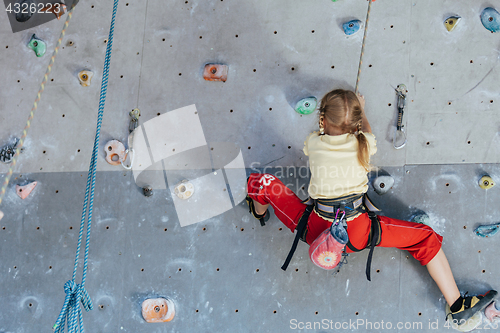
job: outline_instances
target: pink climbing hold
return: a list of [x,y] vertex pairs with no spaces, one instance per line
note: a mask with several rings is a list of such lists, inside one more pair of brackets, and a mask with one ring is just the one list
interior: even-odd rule
[[20,198],[24,200],[33,190],[36,187],[37,183],[36,181],[33,182],[23,186],[17,185],[16,186],[16,192]]
[[492,322],[497,318],[500,318],[500,310],[497,310],[495,303],[496,302],[492,302],[485,310],[485,315],[491,323]]

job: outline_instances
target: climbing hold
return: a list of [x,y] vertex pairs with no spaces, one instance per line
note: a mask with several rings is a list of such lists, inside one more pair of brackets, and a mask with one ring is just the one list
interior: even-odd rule
[[490,322],[493,322],[496,318],[500,318],[500,311],[499,306],[500,308],[500,303],[497,304],[496,300],[495,302],[494,300],[485,310],[485,315]]
[[361,28],[363,24],[360,20],[352,20],[343,24],[342,27],[346,35],[352,35],[359,31]]
[[227,65],[215,64],[206,64],[204,70],[203,76],[205,80],[212,81],[221,81],[225,82],[227,79],[228,70],[228,66]]
[[78,73],[78,77],[81,85],[85,87],[88,86],[90,86],[92,77],[93,77],[93,72],[87,70],[83,70]]
[[410,221],[416,223],[424,224],[428,226],[430,226],[430,217],[425,213],[421,213],[415,215],[410,218]]
[[147,197],[151,197],[153,194],[153,190],[151,186],[147,186],[143,187],[143,194]]
[[479,181],[479,186],[483,189],[490,189],[495,186],[495,184],[493,180],[490,176],[484,175]]
[[[12,158],[14,157],[16,151],[16,147],[19,141],[19,139],[15,138],[14,143],[6,145],[1,149],[0,150],[0,161],[7,164],[12,162]],[[21,149],[21,152],[23,152],[23,149]]]
[[[16,13],[15,17],[17,21],[22,23],[28,21],[34,13],[30,9],[34,7],[35,9],[37,4],[32,0],[24,0],[20,1],[17,1],[18,6],[19,4],[19,9]],[[27,10],[22,10],[24,9],[29,9]]]
[[386,175],[382,176],[380,176],[374,179],[373,184],[374,189],[377,194],[381,195],[386,193],[391,189],[395,182],[393,177]]
[[0,213],[0,220],[3,218],[4,214],[1,210]]
[[129,133],[131,133],[138,127],[139,121],[140,111],[137,107],[136,109],[133,109],[129,114],[129,115],[131,118],[129,125]]
[[36,187],[37,183],[35,180],[34,182],[32,182],[22,186],[18,185],[16,185],[16,192],[20,198],[24,200],[33,190]]
[[45,42],[37,38],[35,34],[33,34],[30,41],[28,45],[28,47],[34,51],[37,56],[37,57],[41,57],[45,54],[46,50],[46,46]]
[[149,323],[169,322],[174,318],[175,314],[175,309],[173,301],[169,299],[165,298],[158,298],[154,299],[147,299],[143,301],[142,306],[142,315],[145,321]]
[[314,97],[309,97],[303,99],[296,103],[295,110],[297,113],[305,115],[310,114],[315,111],[317,104],[317,99]]
[[66,10],[66,5],[62,3],[54,3],[52,4],[46,4],[46,6],[39,11],[42,12],[50,12],[54,14],[55,14],[56,18],[59,20],[61,16],[65,14]]
[[448,17],[444,22],[444,24],[447,30],[450,32],[454,29],[461,19],[461,17],[459,16],[450,16],[452,17]]
[[184,180],[175,186],[174,193],[181,199],[185,200],[190,198],[194,193],[194,187],[192,183],[191,184],[188,180]]
[[489,7],[486,7],[481,14],[481,21],[484,27],[488,30],[492,32],[496,32],[500,31],[500,13],[493,8]]
[[106,155],[105,159],[109,164],[114,165],[118,165],[125,161],[127,154],[125,147],[120,141],[116,140],[112,140],[107,143],[106,144],[104,148]]
[[500,223],[495,223],[497,224],[484,225],[477,227],[473,232],[477,235],[485,238],[495,236],[493,235],[497,234],[500,229]]

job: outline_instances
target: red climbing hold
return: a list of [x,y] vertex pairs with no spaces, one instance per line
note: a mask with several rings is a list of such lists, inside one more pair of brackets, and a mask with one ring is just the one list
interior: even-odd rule
[[495,302],[492,302],[485,310],[485,314],[489,321],[492,322],[498,318],[500,318],[500,310],[497,309],[496,306]]
[[227,79],[228,70],[228,66],[224,65],[216,64],[209,64],[205,65],[203,76],[205,80],[212,81],[221,81],[225,82]]
[[147,299],[143,301],[142,306],[142,315],[146,322],[150,323],[169,322],[174,318],[175,314],[174,304],[172,300],[164,298],[156,298],[154,299]]
[[33,190],[36,187],[37,183],[36,181],[33,182],[23,186],[17,185],[16,186],[16,192],[20,198],[24,200]]

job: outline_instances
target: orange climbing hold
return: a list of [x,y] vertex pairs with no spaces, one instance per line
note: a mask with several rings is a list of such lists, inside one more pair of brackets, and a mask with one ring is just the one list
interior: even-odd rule
[[24,200],[33,190],[36,187],[37,183],[36,181],[33,182],[23,186],[17,185],[16,186],[16,192],[20,198]]
[[204,71],[203,75],[205,80],[212,81],[221,81],[225,82],[227,79],[228,70],[228,66],[224,65],[216,64],[207,64],[204,69]]
[[175,314],[174,304],[172,300],[164,298],[157,298],[153,299],[146,299],[142,304],[142,315],[146,322],[151,323],[169,322],[174,318]]

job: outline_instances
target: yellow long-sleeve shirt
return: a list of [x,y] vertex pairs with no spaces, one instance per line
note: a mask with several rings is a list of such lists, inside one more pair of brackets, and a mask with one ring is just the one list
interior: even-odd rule
[[[305,141],[305,145],[303,150],[306,156],[309,156],[309,165],[311,172],[311,177],[308,192],[310,197],[314,199],[323,198],[335,198],[357,193],[365,193],[368,189],[368,181],[367,172],[359,162],[357,157],[358,151],[358,142],[356,137],[351,134],[346,134],[334,136],[326,135],[319,135],[316,130],[308,136]],[[369,145],[369,156],[375,154],[377,150],[375,136],[371,133],[364,133]]]

